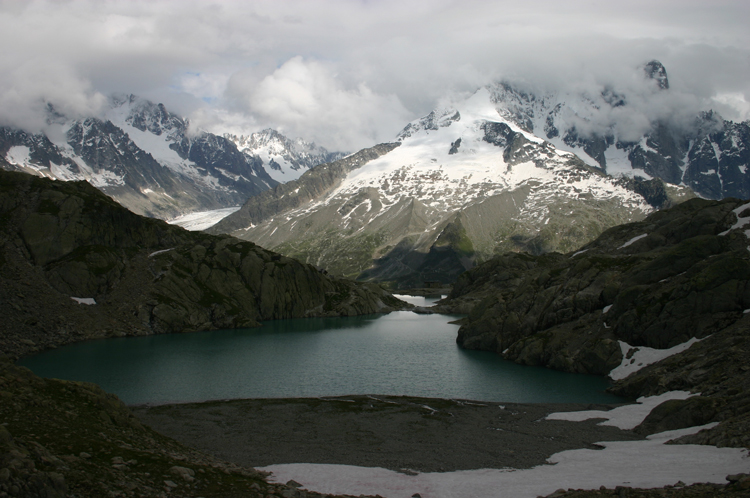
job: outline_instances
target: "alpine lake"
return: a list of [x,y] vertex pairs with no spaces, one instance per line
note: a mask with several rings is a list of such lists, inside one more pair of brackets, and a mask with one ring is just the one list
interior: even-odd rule
[[[18,364],[27,367],[40,376],[96,383],[128,404],[147,404],[151,405],[245,398],[288,398],[357,395],[396,395],[520,403],[620,403],[623,399],[605,392],[609,382],[605,377],[560,372],[540,367],[523,366],[504,360],[496,353],[462,350],[454,343],[459,325],[448,323],[460,317],[394,312],[389,314],[342,318],[297,319],[269,321],[259,328],[95,340],[66,346],[19,360]],[[429,305],[431,300],[423,298],[408,298],[414,304]]]

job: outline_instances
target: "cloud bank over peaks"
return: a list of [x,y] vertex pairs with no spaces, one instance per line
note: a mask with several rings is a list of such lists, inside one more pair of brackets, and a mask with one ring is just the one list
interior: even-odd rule
[[[624,135],[633,134],[655,118],[672,115],[675,120],[697,107],[704,111],[714,107],[729,120],[747,119],[750,109],[750,32],[747,28],[750,6],[748,0],[722,0],[719,4],[702,0],[624,0],[612,2],[541,0],[516,1],[456,0],[314,0],[257,1],[173,0],[74,0],[0,0],[0,111],[0,123],[36,130],[44,124],[47,102],[70,117],[97,113],[106,96],[119,91],[159,102],[208,131],[249,133],[268,127],[314,141],[330,150],[352,150],[393,139],[405,124],[428,114],[445,99],[468,93],[494,81],[528,82],[550,92],[590,95],[595,102],[604,88],[627,95],[629,107],[607,109],[580,122],[581,131],[616,125]],[[671,87],[667,94],[649,92],[637,67],[655,58],[666,64]]]
[[[710,108],[713,102],[688,92],[680,85],[670,85],[667,79],[669,68],[665,68],[657,61],[644,61],[639,64],[626,65],[622,67],[601,67],[596,70],[587,69],[565,81],[540,77],[533,81],[504,79],[504,84],[537,100],[537,112],[549,113],[558,103],[559,108],[553,110],[556,126],[563,125],[566,130],[575,127],[576,134],[585,138],[611,135],[622,141],[637,141],[655,126],[662,123],[677,131],[688,131],[696,125],[696,118],[701,112]],[[513,112],[518,112],[518,107],[525,104],[501,104]],[[657,64],[659,70],[653,74],[651,64]],[[534,129],[537,134],[544,134],[542,130]]]
[[235,74],[228,82],[226,96],[228,102],[235,104],[236,108],[253,117],[253,121],[263,127],[274,127],[288,136],[301,136],[316,143],[335,144],[339,150],[354,151],[380,142],[392,140],[398,130],[411,119],[411,114],[404,106],[396,95],[376,93],[364,82],[351,83],[338,76],[334,66],[297,56],[288,60],[270,74],[260,78],[248,71]]

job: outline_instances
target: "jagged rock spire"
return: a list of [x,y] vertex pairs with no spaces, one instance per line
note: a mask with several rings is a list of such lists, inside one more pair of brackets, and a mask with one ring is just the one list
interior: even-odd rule
[[669,89],[669,84],[666,70],[663,64],[657,60],[652,60],[644,65],[644,72],[648,78],[656,81],[660,89],[665,90]]

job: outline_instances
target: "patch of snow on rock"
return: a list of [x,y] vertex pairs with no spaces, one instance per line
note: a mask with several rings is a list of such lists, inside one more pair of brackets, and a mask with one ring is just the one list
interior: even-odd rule
[[629,430],[634,428],[643,421],[653,408],[666,401],[675,399],[682,400],[692,396],[697,395],[686,391],[671,391],[657,396],[643,397],[637,399],[635,404],[630,404],[621,406],[608,411],[599,410],[595,410],[568,412],[557,412],[549,414],[545,419],[548,420],[564,420],[577,422],[591,419],[600,418],[606,419],[598,425],[614,426],[624,430]]
[[95,305],[97,304],[94,298],[90,298],[72,297],[70,298],[80,304],[91,305]]
[[[657,362],[686,350],[701,339],[692,338],[684,343],[680,344],[668,349],[657,349],[646,347],[633,347],[622,341],[619,341],[623,357],[622,363],[610,372],[609,377],[613,380],[621,380],[649,365]],[[630,358],[627,357],[631,350],[635,350]]]
[[[737,217],[737,222],[731,227],[727,230],[719,234],[723,236],[727,234],[732,230],[740,228],[744,228],[750,226],[750,216],[745,217],[741,217],[740,214],[747,209],[750,209],[750,203],[742,205],[735,209],[733,211]],[[750,228],[744,231],[747,238],[750,239]],[[747,249],[750,250],[750,245]]]

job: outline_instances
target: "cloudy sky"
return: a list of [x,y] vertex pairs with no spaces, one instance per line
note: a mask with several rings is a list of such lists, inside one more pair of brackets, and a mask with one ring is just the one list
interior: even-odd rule
[[16,125],[32,130],[42,126],[41,110],[49,103],[69,116],[95,115],[112,92],[134,93],[163,103],[208,130],[250,132],[271,126],[292,137],[301,136],[335,150],[353,150],[391,139],[406,124],[458,95],[467,94],[489,81],[504,79],[550,91],[594,89],[627,81],[639,65],[654,58],[665,64],[676,106],[718,109],[726,119],[750,119],[750,3],[746,0],[497,0],[317,0],[223,1],[187,0],[138,1],[122,0],[40,1],[0,0],[0,125]]

